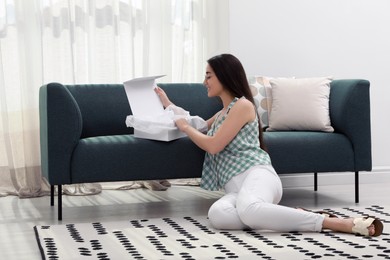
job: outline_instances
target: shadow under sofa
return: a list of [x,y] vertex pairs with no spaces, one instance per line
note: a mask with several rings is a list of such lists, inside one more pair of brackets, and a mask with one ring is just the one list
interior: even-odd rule
[[[41,87],[39,95],[41,157],[42,173],[51,185],[51,203],[53,207],[55,184],[61,192],[61,185],[83,183],[168,179],[191,178],[201,178],[204,156],[204,152],[191,142],[188,137],[166,142],[135,138],[132,128],[127,128],[125,122],[126,116],[132,113],[122,84],[103,84],[63,85],[59,83],[50,83]],[[264,140],[277,174],[306,173],[314,173],[314,189],[317,190],[317,174],[332,172],[355,172],[355,202],[359,202],[359,171],[370,171],[372,167],[371,156],[370,105],[369,91],[370,83],[366,80],[352,79],[332,80],[330,94],[330,119],[335,132],[293,131],[264,132]],[[208,98],[206,88],[201,83],[165,83],[158,85],[166,91],[172,102],[195,115],[208,119],[222,108],[218,98]],[[62,220],[62,193],[58,192],[58,219]]]

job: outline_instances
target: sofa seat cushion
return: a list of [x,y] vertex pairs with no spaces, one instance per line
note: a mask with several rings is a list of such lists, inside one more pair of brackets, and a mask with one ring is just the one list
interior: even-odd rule
[[[196,178],[201,176],[204,157],[204,152],[191,142],[191,140],[187,137],[168,142],[163,142],[137,138],[132,135],[113,135],[109,136],[89,137],[80,140],[73,153],[71,165],[71,183],[78,183],[117,181],[140,180],[165,179],[188,178]],[[138,169],[136,172],[129,169]]]
[[273,166],[278,174],[289,173],[327,172],[355,171],[354,166],[354,153],[351,141],[345,135],[338,133],[312,132],[310,131],[279,131],[277,132],[264,132],[264,140],[271,158]]

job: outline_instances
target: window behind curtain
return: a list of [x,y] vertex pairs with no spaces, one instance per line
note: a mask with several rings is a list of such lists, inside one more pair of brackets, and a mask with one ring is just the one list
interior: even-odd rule
[[41,85],[51,82],[58,82],[66,84],[83,83],[119,83],[135,77],[166,74],[159,82],[202,82],[206,60],[212,56],[226,51],[228,47],[228,1],[223,0],[3,0],[0,3],[0,196],[10,194],[22,196],[39,196],[43,194],[40,172],[38,93]]

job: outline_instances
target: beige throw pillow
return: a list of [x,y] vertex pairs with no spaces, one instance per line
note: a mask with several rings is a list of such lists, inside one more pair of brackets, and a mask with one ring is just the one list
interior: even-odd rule
[[298,78],[294,79],[278,78],[271,79],[270,83],[272,87],[272,106],[269,118],[269,127],[266,131],[300,130],[332,132],[335,131],[331,125],[329,113],[329,100],[331,77],[319,77],[317,78]]

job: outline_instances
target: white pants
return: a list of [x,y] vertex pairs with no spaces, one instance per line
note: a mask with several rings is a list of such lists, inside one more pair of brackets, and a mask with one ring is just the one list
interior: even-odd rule
[[226,194],[211,206],[208,213],[209,220],[214,228],[220,229],[241,230],[246,228],[279,231],[283,232],[296,231],[321,231],[324,216],[314,213],[293,208],[277,205],[280,201],[282,196],[282,185],[279,177],[271,165],[262,165],[253,167],[246,171],[232,178],[224,187]]

